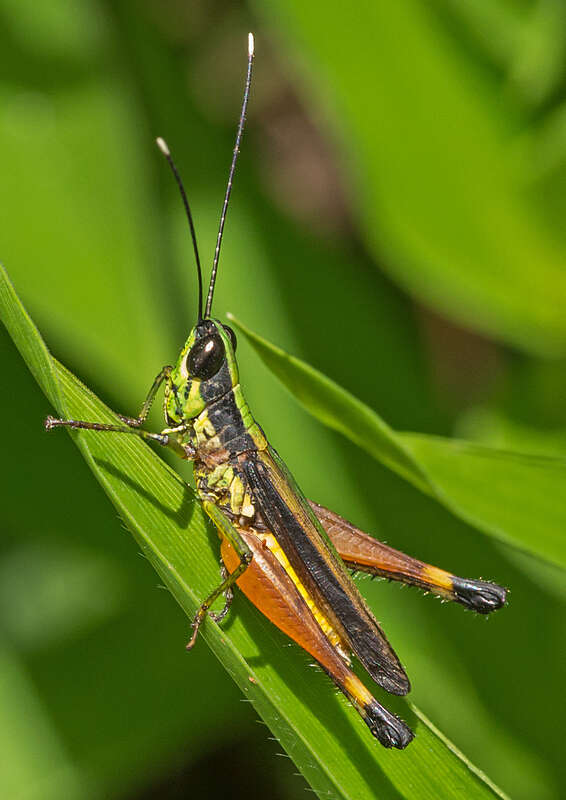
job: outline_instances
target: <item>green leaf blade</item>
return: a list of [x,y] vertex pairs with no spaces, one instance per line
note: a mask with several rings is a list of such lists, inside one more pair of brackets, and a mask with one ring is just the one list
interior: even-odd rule
[[402,440],[419,463],[423,465],[429,478],[448,507],[462,518],[507,543],[562,566],[566,566],[565,550],[566,512],[565,494],[566,486],[566,460],[507,452],[467,442],[413,434],[399,434]]

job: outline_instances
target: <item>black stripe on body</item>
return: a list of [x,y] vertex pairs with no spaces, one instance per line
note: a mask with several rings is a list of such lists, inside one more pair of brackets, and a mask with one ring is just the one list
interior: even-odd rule
[[[327,545],[324,534],[302,495],[298,496],[298,503],[306,505],[302,519],[298,518],[275,486],[269,473],[269,469],[260,457],[253,457],[245,460],[242,466],[253,494],[256,507],[275,536],[301,580],[331,621],[337,620],[345,638],[373,679],[386,690],[394,694],[405,695],[410,689],[409,681],[398,659],[348,574],[345,568]],[[298,493],[298,488],[293,487],[293,492]]]
[[240,410],[236,404],[233,390],[231,390],[207,407],[207,416],[222,447],[229,451],[232,456],[243,452],[256,449],[253,439],[248,433]]
[[207,404],[216,402],[222,399],[225,395],[231,391],[232,387],[232,379],[227,361],[225,360],[217,373],[211,378],[202,381],[200,387],[200,393],[203,399]]

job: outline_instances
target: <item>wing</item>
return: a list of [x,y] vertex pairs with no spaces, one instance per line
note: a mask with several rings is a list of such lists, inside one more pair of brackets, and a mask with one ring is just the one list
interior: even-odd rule
[[245,475],[258,508],[268,527],[272,531],[297,574],[323,611],[375,681],[392,694],[405,695],[410,689],[409,680],[395,653],[352,580],[346,568],[301,491],[276,452],[270,448],[247,456],[240,465]]
[[[336,647],[331,643],[311,612],[308,604],[276,557],[253,530],[240,528],[239,532],[253,554],[252,562],[237,581],[238,586],[265,616],[315,658],[349,700],[368,726],[373,735],[386,747],[404,748],[413,738],[412,732],[403,721],[380,705],[350,668],[349,664]],[[240,564],[240,559],[227,539],[223,535],[221,547],[223,562],[231,574]]]

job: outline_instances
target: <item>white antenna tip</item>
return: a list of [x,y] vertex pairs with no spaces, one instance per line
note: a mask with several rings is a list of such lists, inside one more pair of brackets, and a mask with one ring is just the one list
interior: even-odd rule
[[157,145],[161,151],[166,157],[170,157],[170,151],[168,146],[164,139],[161,137],[157,137],[156,142]]
[[254,38],[253,33],[250,32],[248,35],[248,54],[251,58],[254,54]]

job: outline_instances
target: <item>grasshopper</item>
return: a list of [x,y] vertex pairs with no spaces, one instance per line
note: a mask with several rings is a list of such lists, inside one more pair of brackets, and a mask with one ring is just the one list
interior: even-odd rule
[[[308,501],[250,411],[241,386],[236,358],[236,336],[231,328],[210,316],[223,232],[237,158],[243,134],[252,76],[255,43],[250,33],[244,94],[204,311],[202,271],[191,212],[179,173],[166,143],[161,139],[156,140],[176,179],[188,219],[197,268],[199,291],[198,318],[174,366],[165,366],[156,378],[137,418],[121,416],[121,426],[47,417],[46,429],[64,426],[76,429],[127,433],[169,448],[193,463],[195,486],[204,510],[217,530],[221,543],[221,582],[200,605],[194,619],[188,649],[194,646],[200,626],[209,614],[218,623],[229,613],[235,583],[265,616],[315,658],[356,709],[382,746],[404,749],[415,735],[404,722],[381,705],[351,669],[351,653],[355,654],[373,680],[391,694],[404,695],[410,691],[409,679],[395,652],[352,579],[349,569],[358,570],[413,585],[486,615],[504,605],[507,591],[496,583],[461,578],[400,553],[363,532],[328,509]],[[157,434],[142,428],[160,386],[164,385],[164,414],[167,426]],[[223,595],[226,603],[218,614],[210,610],[215,600]]]

